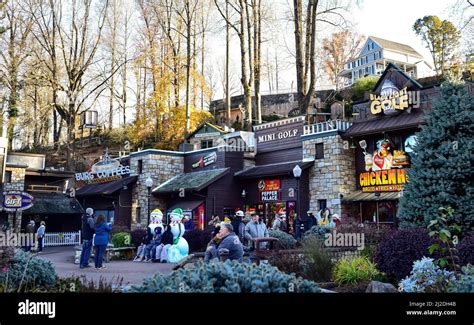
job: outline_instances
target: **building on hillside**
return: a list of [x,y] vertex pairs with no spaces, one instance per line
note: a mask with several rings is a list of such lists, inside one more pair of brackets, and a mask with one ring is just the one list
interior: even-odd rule
[[397,66],[408,75],[413,78],[421,78],[430,76],[434,74],[433,68],[424,60],[423,56],[416,51],[411,46],[372,36],[369,36],[361,50],[358,56],[349,61],[339,76],[345,78],[344,86],[351,86],[357,79],[369,76],[380,76],[385,70],[389,63]]

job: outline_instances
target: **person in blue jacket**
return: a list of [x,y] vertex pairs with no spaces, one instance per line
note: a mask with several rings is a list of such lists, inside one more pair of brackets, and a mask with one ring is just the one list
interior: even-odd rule
[[95,233],[94,241],[95,249],[95,257],[94,255],[95,267],[97,269],[101,269],[106,268],[102,265],[106,250],[109,240],[109,233],[112,229],[111,224],[105,223],[105,215],[100,215],[97,219],[95,223],[95,229],[94,227]]

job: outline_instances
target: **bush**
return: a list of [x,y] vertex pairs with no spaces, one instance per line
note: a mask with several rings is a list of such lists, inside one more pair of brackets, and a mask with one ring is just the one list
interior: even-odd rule
[[455,280],[454,272],[449,271],[442,269],[433,262],[435,261],[431,258],[423,257],[422,259],[414,262],[410,275],[404,279],[399,284],[399,290],[405,292],[446,292],[449,284]]
[[134,246],[137,247],[141,244],[143,237],[147,234],[146,229],[139,228],[134,230],[130,233],[131,237],[131,241]]
[[18,249],[15,253],[15,255],[9,262],[6,271],[0,271],[0,283],[3,287],[4,292],[10,292],[15,291],[22,292],[35,289],[53,286],[55,284],[57,276],[53,264],[49,261],[42,259]]
[[313,236],[309,236],[303,240],[302,244],[304,252],[304,258],[303,271],[305,275],[305,278],[311,279],[319,282],[330,281],[334,264],[330,256],[323,247],[321,240],[320,240]]
[[211,234],[214,228],[210,228],[205,230],[194,229],[190,231],[184,232],[186,233],[182,236],[187,241],[189,246],[190,252],[200,252],[205,251],[207,245],[211,239]]
[[462,265],[466,265],[470,264],[474,265],[474,233],[472,232],[468,234],[467,234],[456,247],[458,251],[458,255],[460,260],[460,264]]
[[374,261],[376,264],[378,270],[385,273],[390,277],[396,279],[397,282],[409,275],[414,261],[421,259],[424,256],[428,256],[428,247],[434,243],[434,240],[430,237],[425,229],[419,228],[417,229],[408,229],[398,230],[391,233],[380,243],[374,257]]
[[334,280],[337,284],[342,285],[346,284],[351,285],[356,285],[362,282],[370,281],[375,279],[380,275],[376,268],[374,264],[366,257],[360,256],[362,257],[353,257],[343,258],[338,261],[335,266],[334,271]]
[[127,247],[131,245],[131,236],[129,233],[125,232],[121,232],[113,235],[111,241],[115,248],[123,247]]
[[468,264],[468,265],[463,267],[462,269],[462,273],[459,278],[459,279],[455,281],[448,287],[448,291],[450,292],[463,293],[474,293],[474,265]]
[[287,233],[279,230],[270,230],[269,232],[269,236],[272,237],[276,238],[280,241],[278,243],[282,249],[292,249],[296,248],[297,242],[295,238],[294,240],[294,237]]
[[327,227],[322,227],[318,225],[314,225],[308,230],[304,233],[303,238],[310,236],[314,236],[318,238],[319,239],[324,240],[325,238],[325,234],[329,233],[331,232],[331,228]]
[[267,293],[276,292],[280,293],[289,292],[320,292],[321,290],[314,282],[295,277],[294,275],[287,274],[280,271],[275,267],[268,264],[260,264],[260,265],[241,263],[234,261],[219,262],[214,260],[206,264],[198,261],[193,268],[183,268],[173,272],[169,275],[165,276],[160,273],[155,274],[152,278],[145,279],[143,285],[139,287],[132,287],[131,292],[173,292],[194,293],[198,292],[215,293]]

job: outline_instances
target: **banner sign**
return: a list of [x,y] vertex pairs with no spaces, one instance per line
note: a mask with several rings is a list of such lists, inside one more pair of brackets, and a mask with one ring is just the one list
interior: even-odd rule
[[3,210],[11,212],[22,211],[31,208],[33,205],[33,201],[34,197],[28,193],[22,192],[11,191],[3,193],[3,202],[2,204]]
[[205,156],[201,156],[199,160],[193,164],[192,163],[192,168],[202,168],[212,164],[216,162],[217,160],[217,156],[216,152],[214,152],[210,154]]
[[260,180],[258,184],[258,187],[259,191],[266,191],[279,190],[281,185],[280,180]]
[[401,191],[408,180],[408,176],[405,168],[410,166],[410,160],[409,156],[406,152],[399,150],[392,150],[390,141],[385,139],[377,141],[377,148],[373,154],[364,152],[365,168],[365,172],[361,172],[359,175],[359,185],[362,189],[363,192]]
[[289,130],[281,131],[280,132],[262,135],[258,137],[258,142],[260,143],[272,141],[279,140],[296,137],[298,134],[298,129],[293,129]]

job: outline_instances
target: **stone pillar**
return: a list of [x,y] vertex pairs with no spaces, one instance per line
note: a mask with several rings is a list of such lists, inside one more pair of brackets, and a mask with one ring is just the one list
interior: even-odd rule
[[315,163],[309,172],[310,177],[309,184],[310,210],[319,211],[318,200],[327,200],[327,207],[340,216],[342,215],[342,196],[346,195],[355,190],[356,183],[355,162],[355,154],[354,149],[350,149],[348,142],[345,142],[337,132],[329,134],[320,134],[313,135],[303,138],[303,159],[314,159],[316,154],[316,144],[322,143],[324,147],[324,157],[321,159],[315,159]]

